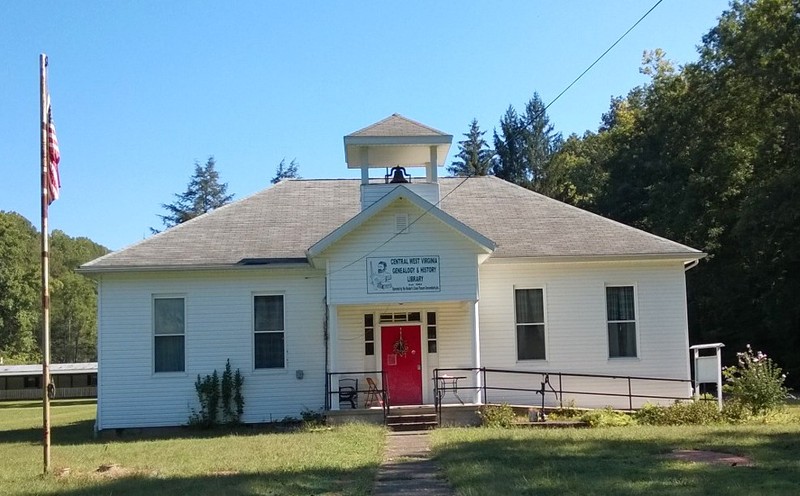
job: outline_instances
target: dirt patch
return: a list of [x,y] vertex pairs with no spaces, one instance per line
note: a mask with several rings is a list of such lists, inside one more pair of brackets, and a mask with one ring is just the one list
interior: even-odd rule
[[94,471],[88,473],[84,472],[73,471],[68,467],[61,468],[55,471],[55,476],[59,478],[76,477],[86,477],[94,479],[115,479],[134,476],[145,476],[149,477],[156,476],[157,472],[126,468],[116,464],[105,464],[100,466]]
[[736,466],[754,466],[753,462],[749,458],[730,454],[712,451],[694,450],[676,450],[666,455],[667,458],[690,462]]
[[224,471],[220,471],[210,472],[209,475],[219,477],[223,477],[239,475],[240,471],[226,470],[222,470]]

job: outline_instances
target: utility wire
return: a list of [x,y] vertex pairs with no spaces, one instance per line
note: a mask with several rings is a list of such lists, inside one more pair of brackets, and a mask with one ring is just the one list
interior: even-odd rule
[[[543,108],[542,114],[557,101],[599,62],[634,29],[654,10],[664,1],[659,0],[646,12],[580,74]],[[329,276],[346,269],[363,260],[381,248],[389,243],[403,232],[399,232],[394,234],[385,241],[360,257],[353,261],[327,274]],[[406,227],[406,231],[434,208],[438,207],[442,201],[464,184],[473,175],[468,175],[449,192],[437,202],[429,207]]]
[[602,59],[637,26],[659,5],[663,2],[663,0],[659,0],[646,12],[626,31],[593,62],[579,75],[551,101],[543,108],[546,110],[562,96],[587,73]]
[[[408,232],[408,229],[426,215],[434,208],[437,208],[441,203],[443,201],[465,183],[473,175],[468,175],[451,190],[434,204],[429,207],[411,222],[407,226],[404,231]],[[360,257],[349,263],[325,275],[329,276],[337,273],[350,267],[366,258],[393,240],[402,233],[402,231],[394,234],[385,241]],[[311,278],[310,276],[305,278],[307,279]]]

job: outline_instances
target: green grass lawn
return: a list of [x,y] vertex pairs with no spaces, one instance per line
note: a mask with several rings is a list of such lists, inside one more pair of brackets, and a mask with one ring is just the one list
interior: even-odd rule
[[[94,402],[55,402],[52,411],[52,474],[42,478],[41,403],[0,403],[0,495],[58,494],[63,495],[154,495],[165,494],[252,495],[369,494],[383,451],[386,431],[376,426],[355,425],[319,431],[274,433],[244,428],[237,433],[226,431],[188,431],[184,434],[163,439],[125,438],[118,440],[93,440]],[[106,473],[96,472],[100,465],[118,465]],[[68,475],[57,475],[66,468],[70,469]]]
[[[460,495],[637,495],[641,494],[692,495],[800,495],[800,423],[776,425],[648,427],[642,426],[587,429],[439,429],[432,434],[434,456]],[[663,456],[675,449],[713,450],[748,457],[755,463],[752,467],[702,464],[672,460]]]

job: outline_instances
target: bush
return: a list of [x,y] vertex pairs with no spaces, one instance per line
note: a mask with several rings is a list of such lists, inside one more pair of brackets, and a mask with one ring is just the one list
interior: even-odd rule
[[738,365],[722,368],[726,383],[723,387],[723,391],[730,394],[732,398],[750,410],[751,415],[756,415],[777,409],[785,403],[789,391],[784,385],[786,375],[773,361],[760,351],[754,353],[748,344],[745,352],[737,353]]
[[633,415],[638,424],[648,425],[706,425],[720,422],[722,418],[717,406],[717,402],[698,400],[700,401],[680,402],[676,401],[672,406],[664,407],[650,404],[646,404]]
[[301,411],[301,416],[303,423],[305,427],[317,427],[321,426],[325,424],[325,418],[324,414],[320,411],[313,410],[306,408]]
[[[198,374],[195,387],[200,407],[199,412],[192,408],[188,423],[192,427],[211,428],[219,425],[220,413],[223,422],[232,425],[240,424],[243,411],[244,401],[242,391],[244,379],[238,368],[234,374],[228,359],[221,379],[216,369],[210,374],[202,377]],[[233,412],[233,404],[237,408]]]
[[744,423],[751,419],[750,409],[739,400],[732,398],[724,402],[721,414],[724,420],[729,423],[734,424]]
[[500,405],[488,405],[483,407],[479,413],[483,426],[488,427],[498,427],[507,428],[513,426],[516,420],[516,416],[511,406],[505,403]]
[[627,414],[615,411],[611,407],[607,407],[604,409],[594,410],[584,413],[581,417],[582,421],[587,423],[591,427],[610,427],[625,426],[633,424],[634,422],[633,418]]

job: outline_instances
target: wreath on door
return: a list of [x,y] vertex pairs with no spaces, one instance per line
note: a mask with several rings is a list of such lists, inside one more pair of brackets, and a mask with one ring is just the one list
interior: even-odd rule
[[394,343],[393,348],[394,353],[401,356],[401,357],[405,357],[408,351],[408,344],[403,338],[401,333],[397,341]]

